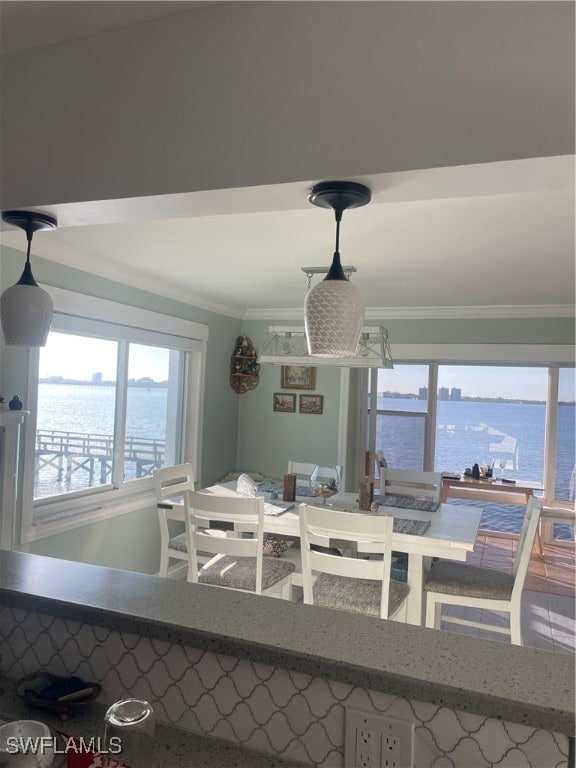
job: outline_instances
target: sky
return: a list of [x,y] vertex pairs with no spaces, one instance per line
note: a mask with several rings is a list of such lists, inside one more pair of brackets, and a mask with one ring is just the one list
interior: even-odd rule
[[[45,347],[40,349],[40,365],[39,374],[40,378],[55,376],[77,380],[92,380],[93,373],[101,373],[104,381],[112,381],[116,379],[117,345],[115,341],[101,340],[51,332]],[[164,349],[134,344],[130,346],[129,379],[149,377],[156,381],[164,381],[168,379],[168,351]]]
[[[439,365],[438,387],[459,388],[463,397],[497,397],[536,400],[546,400],[547,396],[548,376],[546,368],[487,366],[478,367],[473,366]],[[392,391],[417,394],[420,387],[427,386],[427,366],[395,365],[394,369],[379,371],[378,391]],[[573,369],[563,369],[560,379],[559,400],[575,401],[575,374]]]
[[[463,397],[476,396],[547,400],[547,368],[485,366],[481,367],[441,365],[439,369],[438,387],[460,388]],[[40,350],[40,377],[58,376],[79,380],[91,380],[93,373],[100,372],[103,380],[114,380],[116,365],[116,342],[51,332],[46,346]],[[168,355],[165,349],[131,344],[129,378],[134,379],[149,377],[156,381],[168,380]],[[393,391],[417,394],[420,387],[427,386],[427,366],[417,365],[395,365],[394,369],[379,371],[378,391]],[[575,401],[575,373],[573,369],[562,369],[560,379],[559,399],[565,401]]]

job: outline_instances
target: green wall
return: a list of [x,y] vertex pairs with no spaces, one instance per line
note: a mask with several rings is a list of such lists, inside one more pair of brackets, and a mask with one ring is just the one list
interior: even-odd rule
[[[129,287],[129,275],[119,274],[117,282],[34,257],[33,270],[38,282],[209,325],[209,339],[207,347],[202,452],[202,485],[211,484],[235,468],[238,415],[238,396],[229,386],[229,364],[236,337],[241,333],[241,320],[203,310],[147,292]],[[146,572],[154,572],[158,569],[159,535],[157,516],[149,510],[113,518],[105,523],[93,524],[39,540],[31,545],[30,552]],[[18,393],[27,407],[28,353],[26,349],[5,346],[2,338],[0,342],[0,392],[7,400],[14,394]],[[4,290],[18,280],[23,266],[23,253],[3,247],[0,251],[0,289]]]
[[[340,396],[340,369],[317,367],[314,390],[290,390],[281,388],[281,365],[262,364],[260,370],[260,380],[256,389],[240,397],[238,431],[237,463],[239,468],[258,471],[268,476],[280,478],[286,472],[288,460],[316,463],[325,466],[335,465],[337,456],[339,400]],[[298,413],[298,396],[302,393],[323,395],[323,413],[319,415],[304,415]],[[272,410],[274,392],[296,393],[296,413],[279,413]],[[269,323],[249,321],[244,323],[244,334],[251,338],[259,353],[261,349],[263,336]]]

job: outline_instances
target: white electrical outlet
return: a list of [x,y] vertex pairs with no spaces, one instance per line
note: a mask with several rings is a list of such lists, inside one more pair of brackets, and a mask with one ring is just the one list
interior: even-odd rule
[[376,756],[375,751],[377,746],[376,735],[373,731],[363,728],[356,729],[356,756],[355,767],[362,768],[377,768],[377,763],[375,762]]
[[413,749],[414,727],[412,722],[389,718],[375,713],[346,708],[345,739],[345,768],[413,768]]

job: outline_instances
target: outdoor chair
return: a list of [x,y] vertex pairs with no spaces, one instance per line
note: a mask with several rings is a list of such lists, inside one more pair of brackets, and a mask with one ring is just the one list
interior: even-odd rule
[[[543,506],[540,515],[540,520],[537,532],[537,540],[539,555],[543,556],[542,538],[546,526],[552,526],[556,524],[566,525],[574,527],[576,524],[576,507],[569,508],[567,507],[563,508],[548,506]],[[553,541],[553,530],[550,537]]]

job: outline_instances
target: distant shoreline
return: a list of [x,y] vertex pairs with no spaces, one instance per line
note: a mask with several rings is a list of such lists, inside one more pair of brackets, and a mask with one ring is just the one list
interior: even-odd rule
[[[515,398],[501,398],[461,396],[459,400],[442,400],[438,399],[438,402],[477,402],[500,403],[528,404],[545,405],[546,401],[542,400],[538,400]],[[110,381],[93,381],[62,379],[56,379],[51,378],[40,378],[39,383],[44,384],[67,385],[110,387],[116,385],[116,382]],[[128,387],[155,388],[167,388],[168,381],[159,382],[151,380],[129,380]],[[416,400],[420,399],[417,394],[413,393],[385,392],[378,392],[376,397],[391,399]],[[566,406],[576,406],[575,401],[559,401],[559,405]]]
[[[81,380],[61,379],[55,380],[52,378],[40,378],[38,383],[43,384],[86,386],[108,387],[112,387],[116,386],[116,382],[112,381],[89,381]],[[128,380],[128,387],[157,388],[168,388],[168,381],[159,382],[152,380]]]

